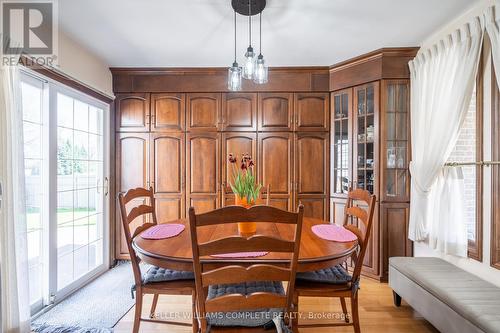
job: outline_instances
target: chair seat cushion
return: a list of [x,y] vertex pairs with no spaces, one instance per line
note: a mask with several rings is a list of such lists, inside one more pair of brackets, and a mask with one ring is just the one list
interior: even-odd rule
[[319,270],[307,272],[301,272],[296,274],[296,280],[306,281],[319,282],[333,284],[346,284],[350,282],[352,278],[350,274],[340,265],[336,266]]
[[[150,266],[142,276],[142,284],[144,285],[157,282],[180,281],[181,280],[194,280],[194,273],[187,271],[179,271],[161,268],[154,266]],[[131,295],[134,299],[134,292],[136,291],[136,287],[135,282],[131,287]],[[146,268],[143,266],[141,266],[141,271]]]
[[[207,320],[209,325],[216,326],[230,326],[253,327],[257,327],[262,326],[272,321],[274,317],[280,316],[283,312],[282,309],[261,309],[253,311],[241,311],[222,313],[223,312],[211,313],[207,313]],[[260,282],[251,282],[235,284],[213,285],[209,287],[207,297],[208,300],[223,296],[229,294],[235,294],[248,295],[257,292],[267,292],[281,295],[285,295],[285,291],[281,282],[265,281]]]
[[194,280],[194,273],[187,271],[180,271],[161,268],[154,266],[152,266],[143,274],[142,281],[143,284],[147,284],[156,282],[160,282],[182,280]]

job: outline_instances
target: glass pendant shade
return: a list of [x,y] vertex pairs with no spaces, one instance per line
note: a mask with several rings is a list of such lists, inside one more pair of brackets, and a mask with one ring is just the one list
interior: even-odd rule
[[252,47],[250,45],[247,49],[247,51],[244,56],[245,58],[243,66],[243,77],[246,79],[253,79],[253,76],[255,72],[256,63],[256,59],[255,54]]
[[254,74],[253,81],[258,84],[264,84],[268,82],[268,68],[265,64],[264,57],[260,54],[257,59],[255,72]]
[[238,62],[237,64],[236,62],[231,65],[233,66],[228,69],[228,89],[231,91],[237,91],[241,90],[242,76],[242,68],[238,66]]

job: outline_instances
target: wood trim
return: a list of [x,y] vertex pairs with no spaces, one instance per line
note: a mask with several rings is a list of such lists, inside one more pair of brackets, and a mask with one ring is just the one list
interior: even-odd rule
[[[184,93],[197,92],[229,92],[227,85],[227,68],[214,67],[212,68],[111,68],[113,79],[113,92],[120,92],[180,92]],[[328,67],[288,67],[270,68],[269,73],[269,82],[264,85],[255,84],[249,80],[243,80],[241,92],[325,92],[329,90],[329,78]]]
[[[492,202],[491,232],[490,249],[490,266],[500,270],[500,166],[492,166],[491,194]],[[492,160],[496,161],[500,159],[500,93],[499,88],[497,85],[495,75],[492,68],[492,136],[491,140],[492,148]]]
[[63,74],[63,73],[52,68],[38,65],[33,65],[33,60],[29,56],[25,55],[21,55],[20,63],[27,68],[35,72],[51,79],[92,97],[98,100],[107,104],[111,104],[114,100],[109,96],[80,82],[75,79]]
[[[468,257],[475,260],[482,262],[483,258],[483,167],[478,165],[476,168],[476,223],[475,227],[476,237],[475,241],[468,240]],[[483,61],[481,56],[481,60],[479,64],[479,68],[476,80],[476,161],[483,161],[483,127],[484,123],[483,116],[484,109],[483,102],[484,85],[483,74]]]
[[330,84],[329,82],[330,91],[334,91],[383,79],[409,79],[410,74],[409,71],[408,62],[415,57],[419,49],[418,47],[411,47],[407,48],[383,48],[337,64],[330,67]]

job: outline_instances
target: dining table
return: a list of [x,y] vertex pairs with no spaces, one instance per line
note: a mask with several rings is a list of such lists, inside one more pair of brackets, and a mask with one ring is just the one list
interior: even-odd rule
[[[185,225],[185,229],[177,236],[163,239],[146,239],[138,235],[133,240],[132,245],[140,259],[146,263],[162,268],[185,271],[193,271],[193,260],[189,222],[186,218],[167,222]],[[326,224],[330,222],[315,218],[303,217],[301,240],[297,269],[298,272],[312,271],[331,267],[344,262],[349,259],[356,250],[358,245],[358,241],[341,242],[326,240],[319,237],[312,231],[312,226],[319,224]],[[203,264],[215,268],[234,263],[241,265],[248,265],[270,263],[285,266],[289,265],[290,254],[284,253],[271,252],[257,257],[202,257]],[[237,223],[222,224],[199,227],[197,228],[198,238],[199,243],[216,240],[221,238],[239,235]],[[295,225],[267,222],[257,222],[256,234],[290,240],[294,239]]]

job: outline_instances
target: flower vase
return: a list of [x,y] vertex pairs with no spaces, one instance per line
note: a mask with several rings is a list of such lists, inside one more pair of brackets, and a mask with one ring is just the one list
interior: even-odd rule
[[[238,230],[240,235],[242,235],[255,234],[256,230],[256,222],[239,222],[238,225]],[[255,201],[248,202],[247,198],[236,195],[235,198],[235,205],[241,206],[245,208],[249,208],[255,205]]]

